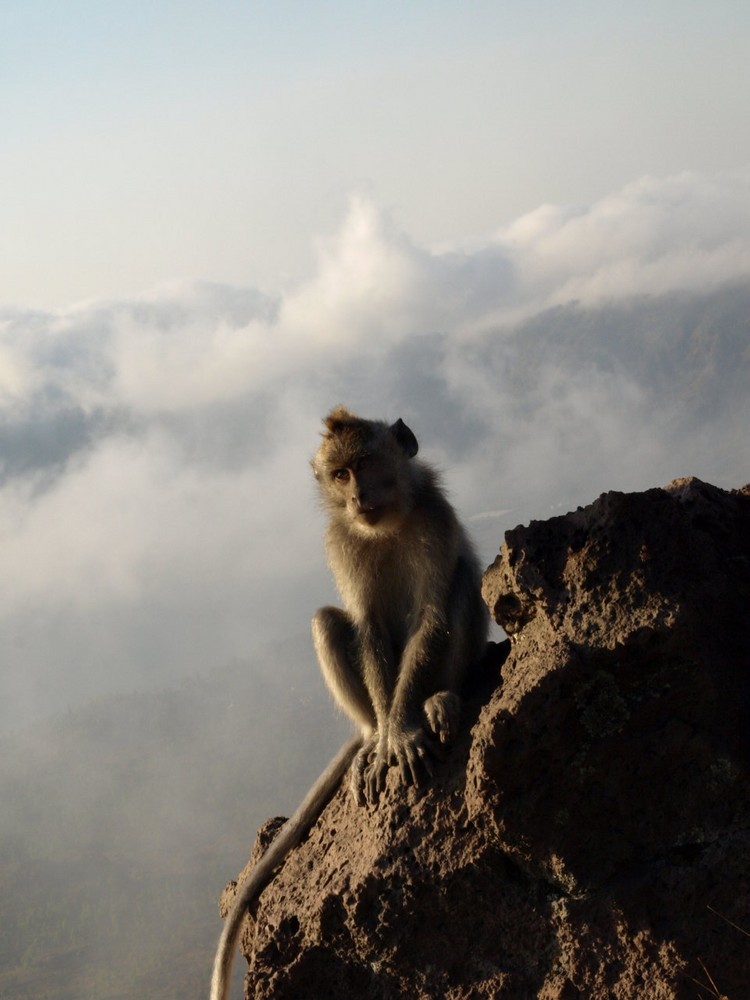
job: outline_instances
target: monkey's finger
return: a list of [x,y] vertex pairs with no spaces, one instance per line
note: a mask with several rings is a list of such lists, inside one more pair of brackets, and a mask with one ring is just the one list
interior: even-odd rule
[[358,806],[364,805],[366,801],[366,788],[364,768],[359,766],[352,774],[350,785],[352,793]]
[[372,774],[368,774],[366,777],[365,786],[365,793],[368,803],[375,804],[378,798],[378,790],[377,785]]
[[422,756],[419,752],[425,753],[425,748],[419,745],[405,747],[399,762],[401,776],[405,783],[418,786],[423,782],[425,775],[431,776],[432,771],[430,762],[426,755]]
[[398,757],[398,764],[401,780],[406,784],[413,784],[412,768],[410,767],[407,755],[404,753]]
[[412,772],[409,760],[409,756],[412,750],[408,743],[397,746],[393,753],[401,780],[406,784],[412,784]]
[[376,758],[375,762],[368,766],[366,773],[366,780],[368,800],[372,803],[376,802],[380,793],[385,787],[388,765],[380,758]]
[[434,730],[441,744],[447,744],[453,741],[454,729],[452,721],[447,712],[443,711],[439,723],[435,726]]

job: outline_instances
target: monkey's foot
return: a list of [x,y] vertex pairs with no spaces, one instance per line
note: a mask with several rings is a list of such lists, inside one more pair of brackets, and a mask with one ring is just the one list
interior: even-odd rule
[[375,735],[358,754],[358,758],[362,758],[361,785],[361,792],[363,799],[371,804],[375,804],[385,787],[387,773],[392,761],[392,756],[389,750],[388,739]]
[[390,761],[397,765],[403,782],[408,785],[421,786],[432,776],[432,759],[435,749],[423,727],[418,726],[395,733],[391,731],[389,738],[390,750]]
[[438,691],[424,702],[424,712],[429,728],[439,740],[441,744],[447,744],[453,742],[458,732],[461,715],[461,698],[451,691]]
[[364,786],[366,798],[370,804],[374,804],[378,799],[386,784],[386,776],[390,766],[390,762],[387,755],[377,751],[372,760],[368,764],[364,776]]
[[365,801],[375,804],[385,787],[388,770],[393,765],[397,766],[402,780],[406,785],[422,786],[432,775],[432,757],[436,756],[437,746],[422,726],[415,726],[395,732],[391,730],[387,742],[373,742],[362,748],[355,759],[352,771],[352,787],[357,801],[361,804]]

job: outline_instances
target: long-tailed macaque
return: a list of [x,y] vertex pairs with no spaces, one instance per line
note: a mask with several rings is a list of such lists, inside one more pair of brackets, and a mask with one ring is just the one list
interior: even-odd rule
[[400,783],[424,785],[442,745],[452,742],[460,720],[462,687],[470,670],[478,664],[486,643],[487,615],[480,593],[480,572],[473,549],[431,467],[415,459],[419,445],[413,433],[400,419],[393,423],[361,419],[340,405],[325,418],[326,431],[312,466],[329,519],[325,549],[345,609],[325,607],[316,612],[312,624],[314,644],[325,680],[338,705],[349,715],[362,734],[342,748],[237,893],[218,946],[212,979],[211,1000],[226,1000],[232,959],[245,914],[291,849],[305,837],[350,768],[350,785],[357,803],[375,803],[385,787],[389,769],[395,765]]

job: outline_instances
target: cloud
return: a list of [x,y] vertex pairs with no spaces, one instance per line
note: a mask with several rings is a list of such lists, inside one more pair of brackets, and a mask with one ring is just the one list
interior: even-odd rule
[[406,337],[453,328],[501,303],[508,294],[512,278],[510,263],[503,249],[487,245],[470,254],[455,252],[436,253],[416,246],[366,199],[358,195],[351,200],[347,219],[336,238],[318,245],[319,268],[314,278],[287,299],[281,317],[290,331],[303,331],[315,338],[316,343],[368,351],[401,342]]
[[[644,179],[582,210],[545,206],[472,247],[435,250],[417,245],[367,200],[356,196],[339,232],[318,245],[318,269],[306,282],[277,296],[211,284],[174,284],[128,300],[86,303],[55,314],[16,310],[0,313],[0,540],[4,570],[0,586],[0,633],[7,647],[5,722],[95,693],[169,680],[231,659],[278,635],[305,629],[314,606],[333,597],[320,546],[322,523],[308,466],[324,412],[340,400],[369,415],[402,416],[417,430],[425,457],[441,466],[453,499],[470,522],[487,561],[492,558],[504,526],[587,500],[605,488],[641,488],[686,472],[717,471],[731,477],[750,456],[739,427],[747,418],[746,368],[731,333],[748,307],[741,289],[732,297],[721,282],[750,277],[748,175],[686,176]],[[724,386],[735,410],[720,406]],[[690,289],[682,298],[664,298],[673,289]]]
[[630,295],[660,294],[677,289],[707,290],[750,274],[750,171],[746,170],[708,177],[688,172],[666,178],[644,177],[588,206],[576,208],[544,205],[521,218],[497,234],[497,241],[517,263],[519,305],[532,310],[574,300],[589,304]]

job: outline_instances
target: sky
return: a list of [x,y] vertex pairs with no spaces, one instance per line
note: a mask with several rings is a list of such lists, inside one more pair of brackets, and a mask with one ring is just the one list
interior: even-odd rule
[[476,240],[545,204],[584,206],[644,175],[668,176],[688,170],[712,174],[750,162],[750,10],[742,0],[644,2],[513,0],[505,2],[336,2],[161,0],[2,0],[0,15],[0,303],[55,310],[83,300],[133,295],[177,278],[255,287],[274,294],[314,273],[317,242],[338,230],[352,193],[366,194],[417,241],[433,248]]
[[[418,435],[423,455],[440,466],[453,499],[489,563],[507,526],[593,500],[604,489],[642,489],[690,472],[730,487],[750,479],[747,435],[736,430],[743,411],[716,416],[697,431],[689,400],[660,397],[635,371],[574,355],[574,366],[536,356],[530,374],[511,332],[541,316],[552,343],[573,301],[584,324],[639,296],[714,295],[750,280],[750,9],[745,3],[429,3],[53,2],[3,0],[0,6],[0,645],[3,657],[0,730],[105,693],[163,684],[222,665],[283,634],[306,636],[313,610],[334,597],[321,549],[322,522],[309,469],[324,414],[340,401],[371,417],[403,417]],[[684,321],[666,307],[638,320],[656,345]]]

